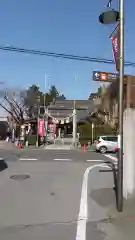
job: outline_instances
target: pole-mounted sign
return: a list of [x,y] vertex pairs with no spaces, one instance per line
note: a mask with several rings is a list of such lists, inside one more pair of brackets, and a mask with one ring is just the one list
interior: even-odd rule
[[93,71],[93,79],[94,81],[109,82],[113,82],[117,80],[119,76],[117,73],[104,72],[98,71]]

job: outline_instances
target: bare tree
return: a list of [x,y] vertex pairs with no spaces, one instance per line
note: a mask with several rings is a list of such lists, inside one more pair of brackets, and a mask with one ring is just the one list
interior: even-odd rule
[[21,91],[17,89],[13,89],[9,88],[10,89],[5,89],[4,88],[3,93],[1,89],[0,95],[1,97],[0,106],[8,113],[10,121],[11,121],[18,124],[22,124],[24,121],[24,108],[22,98],[22,93],[26,92],[24,91],[26,90],[21,90]]

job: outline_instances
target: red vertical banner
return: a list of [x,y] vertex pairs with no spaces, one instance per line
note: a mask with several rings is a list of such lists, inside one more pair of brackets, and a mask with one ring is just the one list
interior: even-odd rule
[[114,59],[116,66],[116,70],[119,71],[120,63],[120,25],[118,25],[114,33],[113,32],[111,37],[112,43],[112,47]]
[[44,120],[43,119],[39,119],[38,122],[38,135],[40,136],[44,136]]

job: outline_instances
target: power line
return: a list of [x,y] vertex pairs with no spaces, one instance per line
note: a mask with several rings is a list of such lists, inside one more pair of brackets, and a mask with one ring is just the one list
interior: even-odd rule
[[[114,60],[101,58],[94,58],[86,56],[81,56],[69,54],[62,53],[58,53],[45,51],[31,49],[21,48],[10,46],[8,46],[0,45],[0,50],[12,52],[22,53],[26,54],[30,54],[44,56],[59,58],[74,60],[82,61],[93,62],[99,63],[114,64]],[[125,66],[131,66],[135,67],[135,62],[126,61],[125,64]]]

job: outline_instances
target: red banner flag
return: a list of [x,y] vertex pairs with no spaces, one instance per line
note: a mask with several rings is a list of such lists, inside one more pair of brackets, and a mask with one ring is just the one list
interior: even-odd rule
[[120,27],[118,24],[117,28],[116,28],[114,33],[112,33],[111,37],[112,43],[112,47],[114,59],[116,66],[116,70],[119,71],[120,63]]
[[44,135],[44,120],[43,119],[39,119],[38,122],[38,135],[43,137]]

